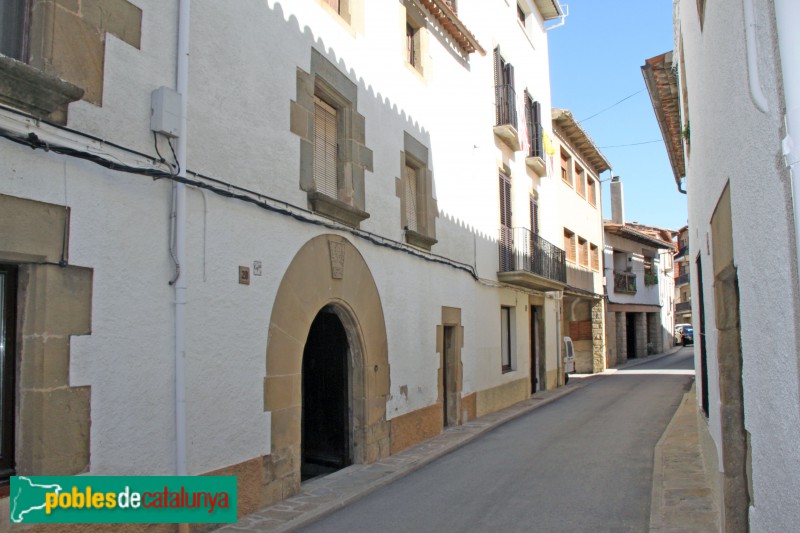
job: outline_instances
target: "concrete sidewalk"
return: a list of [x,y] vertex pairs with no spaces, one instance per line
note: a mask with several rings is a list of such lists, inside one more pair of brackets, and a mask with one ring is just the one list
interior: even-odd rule
[[712,494],[701,453],[698,434],[696,390],[694,382],[690,391],[686,393],[670,423],[656,446],[654,457],[653,486],[651,504],[650,532],[688,532],[695,533],[716,532],[720,531],[718,511],[714,503]]
[[659,359],[676,352],[679,346],[667,352],[629,361],[625,364],[598,374],[572,375],[568,384],[557,389],[536,393],[530,398],[499,411],[477,418],[462,425],[445,429],[441,434],[396,454],[374,463],[353,465],[327,476],[304,483],[297,495],[243,517],[238,522],[215,530],[220,533],[265,532],[276,533],[294,530],[337,510],[463,446],[489,431],[520,416],[578,390],[601,376]]

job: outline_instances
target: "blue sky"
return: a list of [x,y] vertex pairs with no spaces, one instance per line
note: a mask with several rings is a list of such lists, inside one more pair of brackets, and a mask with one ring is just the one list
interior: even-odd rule
[[[624,183],[626,220],[675,229],[687,224],[686,196],[678,193],[665,148],[640,69],[646,59],[673,50],[672,0],[561,0],[570,7],[566,25],[548,32],[553,106],[570,109],[610,161],[615,175],[619,175]],[[603,217],[610,218],[608,183],[603,183]],[[638,94],[591,119],[586,118],[641,90]],[[610,147],[654,140],[660,142],[624,147]],[[607,171],[601,179],[610,177]]]

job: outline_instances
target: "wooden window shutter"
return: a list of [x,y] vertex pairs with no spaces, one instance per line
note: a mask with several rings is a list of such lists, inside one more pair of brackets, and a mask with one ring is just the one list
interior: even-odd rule
[[500,270],[504,272],[514,270],[514,264],[513,237],[511,202],[511,183],[508,177],[500,172],[499,179],[501,232],[500,239]]
[[406,223],[407,229],[417,232],[418,228],[417,193],[417,170],[410,166],[406,166],[406,194],[405,205]]
[[333,198],[338,198],[337,159],[337,110],[315,96],[314,135],[314,178],[317,191]]
[[533,122],[532,134],[533,138],[531,143],[532,155],[536,157],[540,157],[544,158],[543,141],[541,118],[541,112],[540,103],[537,101],[532,102]]
[[506,63],[504,67],[504,84],[508,85],[513,88],[514,86],[514,69],[512,63]]
[[528,145],[528,156],[535,156],[534,144],[535,138],[535,127],[534,116],[533,101],[526,89],[524,98],[525,106],[525,116]]
[[539,212],[538,203],[535,198],[531,197],[530,204],[531,230],[533,234],[539,234]]

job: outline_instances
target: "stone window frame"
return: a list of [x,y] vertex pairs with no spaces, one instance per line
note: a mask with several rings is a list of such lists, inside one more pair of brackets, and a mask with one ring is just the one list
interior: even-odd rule
[[37,0],[26,2],[24,42],[20,61],[0,54],[0,103],[14,107],[39,118],[62,124],[66,124],[68,104],[81,99],[101,107],[103,94],[106,34],[110,33],[137,49],[141,47],[142,10],[127,0],[116,2],[111,6],[55,0]]
[[[358,86],[348,76],[316,50],[312,48],[309,73],[297,68],[297,83],[296,100],[290,101],[290,131],[300,137],[300,166],[299,187],[307,193],[309,208],[315,212],[354,228],[370,216],[365,207],[365,171],[373,172],[373,152],[365,144],[365,117],[357,112]],[[337,168],[338,196],[334,198],[318,191],[314,177],[314,97],[318,98],[337,110]]]
[[[433,196],[433,174],[429,167],[429,149],[407,132],[404,132],[404,150],[400,152],[400,177],[396,179],[396,195],[400,200],[400,220],[404,233],[405,241],[409,244],[429,251],[438,242],[436,238],[436,219],[438,215],[438,206],[436,200]],[[406,166],[416,169],[416,198],[417,230],[410,229],[407,217],[407,199],[406,192],[408,188]]]

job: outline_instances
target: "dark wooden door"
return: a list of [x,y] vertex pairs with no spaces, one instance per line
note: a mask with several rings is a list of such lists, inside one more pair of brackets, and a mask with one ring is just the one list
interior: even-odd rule
[[312,324],[303,354],[302,377],[302,411],[301,446],[304,478],[339,469],[351,463],[349,443],[348,345],[345,329],[335,313],[324,310],[317,315]]

